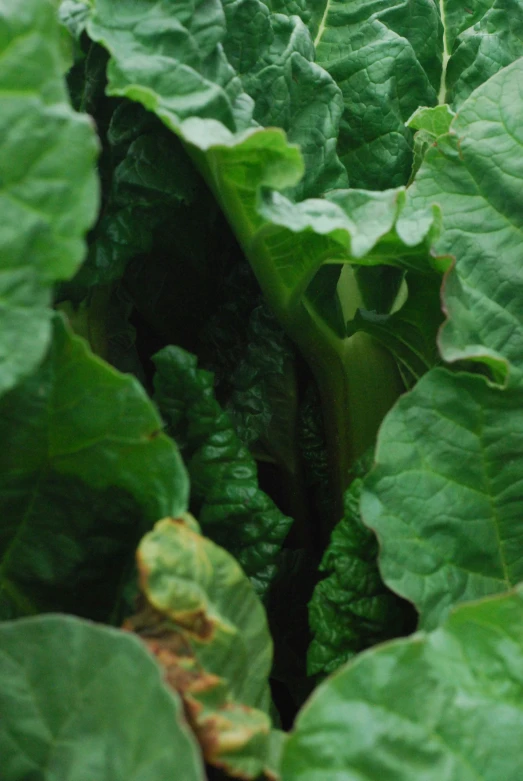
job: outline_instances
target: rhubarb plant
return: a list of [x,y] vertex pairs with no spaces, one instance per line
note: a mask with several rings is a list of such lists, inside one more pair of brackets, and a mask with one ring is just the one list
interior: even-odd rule
[[522,617],[523,320],[522,219],[523,4],[518,0],[362,0],[31,0],[0,2],[0,198],[4,217],[0,230],[0,427],[4,444],[0,458],[0,753],[6,781],[146,778],[191,781],[228,777],[287,781],[412,779],[518,781],[520,773]]

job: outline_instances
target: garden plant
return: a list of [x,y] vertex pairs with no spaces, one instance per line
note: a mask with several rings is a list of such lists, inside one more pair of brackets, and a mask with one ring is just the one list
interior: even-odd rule
[[273,781],[522,781],[523,765],[523,0],[0,0],[0,781],[199,781],[232,778]]

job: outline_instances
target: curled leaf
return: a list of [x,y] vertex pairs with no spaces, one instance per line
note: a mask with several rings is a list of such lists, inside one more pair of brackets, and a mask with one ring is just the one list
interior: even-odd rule
[[178,518],[164,518],[142,540],[137,554],[140,582],[144,598],[140,611],[125,623],[124,628],[137,632],[162,665],[167,682],[182,696],[187,716],[208,762],[239,778],[252,779],[265,772],[274,778],[279,733],[273,730],[268,712],[269,704],[268,678],[272,659],[272,646],[263,608],[248,579],[232,556],[210,540],[200,535],[198,525],[192,516],[186,514]]

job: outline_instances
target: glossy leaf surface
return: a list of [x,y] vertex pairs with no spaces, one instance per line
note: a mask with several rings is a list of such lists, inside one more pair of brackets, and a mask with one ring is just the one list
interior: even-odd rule
[[310,624],[314,637],[308,650],[307,667],[310,675],[331,673],[359,652],[400,632],[403,625],[401,603],[384,585],[377,567],[378,550],[375,536],[362,523],[359,511],[359,505],[363,481],[359,478],[354,480],[344,496],[344,517],[335,528],[320,565],[320,570],[329,574],[316,586],[309,608]]
[[155,379],[156,400],[167,423],[169,432],[179,444],[187,464],[191,482],[191,506],[206,534],[234,554],[255,585],[259,594],[264,594],[274,574],[276,557],[292,523],[291,519],[281,513],[273,502],[258,486],[256,463],[235,432],[229,417],[222,409],[214,397],[212,375],[198,368],[195,357],[179,348],[167,347],[155,356],[155,363],[158,371]]

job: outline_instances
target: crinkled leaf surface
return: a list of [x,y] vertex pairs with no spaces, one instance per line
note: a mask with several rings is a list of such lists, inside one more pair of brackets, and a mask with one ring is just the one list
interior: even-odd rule
[[163,666],[169,683],[182,696],[190,722],[201,744],[206,760],[242,778],[256,778],[266,767],[272,767],[277,759],[273,754],[279,733],[273,733],[267,713],[270,701],[268,681],[272,658],[272,644],[264,610],[248,579],[232,556],[199,533],[199,527],[192,516],[185,515],[177,519],[163,518],[141,542],[137,554],[141,589],[146,599],[146,606],[126,623],[126,627],[138,632]]
[[315,50],[308,29],[297,15],[271,14],[263,0],[223,0],[227,29],[224,46],[229,62],[241,76],[243,87],[254,100],[253,120],[266,127],[279,126],[286,131],[288,141],[299,145],[305,164],[305,177],[294,190],[294,197],[320,196],[325,190],[348,186],[347,174],[337,155],[336,148],[343,103],[341,91],[329,74],[314,62]]
[[[404,192],[393,190],[376,194],[359,191],[333,191],[328,200],[313,199],[296,204],[280,193],[266,193],[260,205],[263,187],[284,190],[297,186],[304,170],[299,150],[288,143],[280,130],[250,128],[240,133],[241,123],[229,121],[210,101],[200,79],[206,68],[191,49],[175,45],[175,36],[169,31],[172,20],[163,4],[148,4],[140,18],[141,33],[137,35],[136,13],[141,4],[134,5],[132,15],[101,0],[89,24],[89,34],[102,43],[112,55],[109,71],[109,93],[141,101],[183,139],[216,196],[252,266],[273,311],[312,364],[327,374],[329,365],[338,367],[350,363],[346,353],[351,351],[352,377],[339,376],[340,393],[358,396],[363,385],[369,400],[367,411],[351,421],[352,441],[339,445],[349,463],[372,443],[381,417],[389,409],[401,386],[394,362],[368,338],[345,344],[345,324],[340,314],[336,286],[340,268],[327,269],[313,289],[307,290],[324,263],[352,262],[373,265],[390,264],[400,268],[419,268],[425,272],[432,262],[427,253],[436,228],[435,213],[428,209],[423,218],[416,217],[400,234],[394,227],[404,200]],[[185,67],[196,72],[195,80],[185,79],[185,92],[172,101],[176,79],[164,80],[158,59],[157,28],[162,18],[163,49],[173,59],[173,68]],[[183,40],[192,41],[199,56],[207,51],[198,37],[202,33],[184,3],[176,14]],[[225,27],[217,13],[213,36],[214,46],[227,39]],[[346,467],[340,460],[338,468],[340,482],[346,485]],[[215,87],[223,98],[223,86],[215,74]],[[312,356],[307,351],[322,341],[322,346]],[[363,361],[363,355],[373,354],[373,361]],[[231,57],[242,53],[235,44]],[[228,14],[238,9],[227,4]],[[234,36],[240,33],[237,24],[233,29]],[[215,4],[204,6],[210,13]],[[143,18],[155,19],[144,25]],[[141,56],[128,56],[131,50]],[[372,258],[364,257],[376,249]]]
[[474,90],[502,68],[523,55],[523,6],[520,0],[477,0],[468,4],[459,0],[412,0],[348,3],[341,0],[266,0],[271,9],[300,15],[309,28],[316,47],[316,62],[326,68],[342,90],[345,107],[340,129],[338,152],[347,169],[351,186],[380,189],[406,183],[411,165],[412,134],[405,125],[411,113],[421,106],[430,106],[447,101],[456,109]]
[[[261,0],[243,0],[221,3],[217,0],[203,4],[190,1],[171,7],[164,4],[137,3],[132,14],[104,1],[98,3],[88,32],[114,55],[109,71],[110,89],[113,94],[124,94],[154,110],[172,129],[181,130],[186,120],[195,116],[207,121],[184,125],[183,134],[190,142],[197,128],[213,135],[213,143],[228,139],[225,128],[236,131],[261,125],[280,127],[286,131],[291,142],[300,143],[306,164],[306,175],[295,194],[302,195],[321,194],[326,189],[347,185],[346,173],[336,154],[336,143],[343,104],[340,90],[327,72],[314,63],[314,49],[308,30],[299,18],[272,14]],[[129,34],[134,35],[134,50],[139,49],[147,58],[133,64],[128,56],[123,60],[131,45]],[[168,61],[175,77],[168,82],[161,78],[160,66]],[[136,36],[134,26],[139,17],[142,31]],[[160,54],[156,41],[161,38],[163,43]],[[142,84],[148,93],[136,88]],[[215,120],[225,126],[220,129]]]
[[254,309],[249,319],[246,350],[229,380],[232,390],[227,403],[227,410],[242,442],[250,446],[256,453],[260,451],[290,473],[296,473],[299,469],[296,447],[298,406],[298,390],[294,354],[291,343],[266,306],[262,305]]
[[39,370],[0,400],[0,437],[3,444],[0,456],[0,505],[2,519],[0,537],[0,614],[5,617],[42,611],[60,610],[106,620],[118,601],[126,568],[131,562],[138,539],[161,516],[186,510],[188,479],[175,444],[161,432],[161,420],[137,379],[120,374],[90,353],[84,341],[71,336],[57,317],[51,350]]
[[84,235],[94,221],[98,204],[98,190],[95,169],[97,146],[93,125],[87,117],[72,112],[63,76],[63,57],[61,31],[56,15],[56,5],[50,0],[30,0],[22,5],[14,0],[5,0],[0,11],[0,209],[2,216],[0,235],[0,392],[6,391],[34,369],[45,354],[51,336],[51,314],[49,308],[52,282],[73,276],[85,253]]
[[199,533],[199,526],[180,520],[167,518],[161,521],[142,539],[137,554],[141,588],[151,605],[174,622],[187,629],[199,660],[206,669],[227,679],[233,696],[251,707],[268,708],[268,679],[272,657],[272,645],[264,609],[249,580],[232,555]]
[[196,358],[182,349],[170,346],[158,353],[154,359],[158,371],[155,378],[155,398],[168,425],[168,430],[181,448],[191,479],[191,507],[207,535],[233,553],[254,583],[258,593],[264,594],[275,572],[277,554],[290,527],[292,520],[280,512],[273,502],[258,486],[256,463],[247,448],[241,443],[228,416],[214,398],[212,374],[197,368]]
[[37,778],[47,781],[83,781],[88,778],[109,779],[113,781],[148,781],[179,778],[185,781],[204,781],[204,771],[199,749],[185,721],[180,701],[162,682],[158,667],[137,639],[129,634],[67,616],[49,615],[0,624],[0,747],[3,781]]
[[244,129],[252,125],[252,100],[244,91],[240,80],[227,59],[220,44],[225,33],[225,17],[221,2],[214,0],[203,3],[198,0],[183,0],[175,5],[162,0],[152,3],[145,0],[136,0],[131,4],[120,4],[116,6],[108,0],[97,0],[87,29],[91,38],[100,42],[113,56],[107,73],[113,94],[124,94],[153,110],[168,124],[173,121],[178,124],[193,117],[212,121],[202,123],[205,128],[221,123],[231,131]]
[[523,106],[523,58],[498,73],[476,90],[464,104],[450,126],[450,132],[440,138],[428,152],[412,186],[403,216],[409,220],[429,204],[437,203],[441,207],[443,218],[442,236],[436,244],[436,251],[453,255],[457,262],[445,281],[443,297],[448,320],[440,336],[440,350],[445,360],[454,361],[468,358],[485,362],[499,381],[506,382],[508,373],[519,374],[523,368],[521,345],[523,337],[522,324],[523,280],[521,266],[521,254],[523,159],[523,135],[519,121]]
[[401,605],[398,599],[384,585],[379,573],[377,563],[378,549],[375,536],[361,522],[359,504],[363,483],[362,479],[355,479],[344,495],[344,517],[335,528],[319,569],[330,574],[318,583],[309,606],[309,618],[314,637],[309,648],[307,662],[309,675],[332,673],[358,652],[400,633],[403,626]]
[[440,351],[446,360],[471,359],[484,362],[505,390],[489,386],[483,378],[440,371],[427,375],[411,394],[400,401],[381,429],[376,457],[377,467],[368,480],[362,506],[364,521],[378,532],[382,546],[381,569],[387,583],[417,606],[423,626],[435,626],[455,603],[506,589],[522,579],[518,524],[521,514],[521,474],[523,461],[521,403],[523,285],[521,278],[521,134],[518,127],[523,60],[516,61],[478,88],[462,106],[446,135],[440,136],[427,156],[409,192],[410,200],[404,213],[409,220],[418,208],[437,201],[443,212],[443,233],[436,250],[453,254],[457,261],[445,280],[443,296],[448,318],[440,337]]
[[447,99],[454,107],[458,107],[478,87],[501,69],[523,56],[523,2],[519,0],[477,0],[469,4],[454,0],[443,0],[447,50],[450,55],[441,94],[442,100]]
[[380,431],[376,455],[377,466],[367,479],[362,501],[363,520],[377,532],[381,549],[381,571],[388,585],[415,604],[423,627],[434,627],[455,603],[506,590],[523,579],[521,507],[523,450],[523,393],[521,388],[505,390],[488,386],[482,377],[436,369],[421,379],[413,391],[401,399],[386,419]]
[[319,686],[298,716],[295,728],[284,750],[282,769],[282,781],[383,781],[389,779],[406,781],[519,781],[521,774],[521,737],[523,730],[523,592],[520,588],[510,594],[459,607],[442,627],[430,634],[419,633],[405,640],[391,642],[361,655]]
[[135,256],[150,251],[155,235],[168,233],[177,217],[183,222],[186,217],[183,207],[202,196],[203,183],[191,164],[178,139],[152,114],[145,111],[141,105],[123,102],[113,111],[107,132],[110,156],[113,162],[103,214],[93,233],[86,261],[75,280],[77,285],[105,284],[121,277],[128,261]]
[[378,3],[371,0],[349,4],[343,0],[322,0],[318,2],[294,2],[287,0],[272,0],[272,7],[300,13],[308,22],[316,50],[316,62],[328,71],[342,90],[345,109],[340,128],[338,152],[347,169],[351,186],[359,188],[381,189],[407,183],[411,165],[412,132],[403,124],[418,107],[436,104],[440,83],[443,52],[442,28],[437,5],[433,0],[388,0]]

